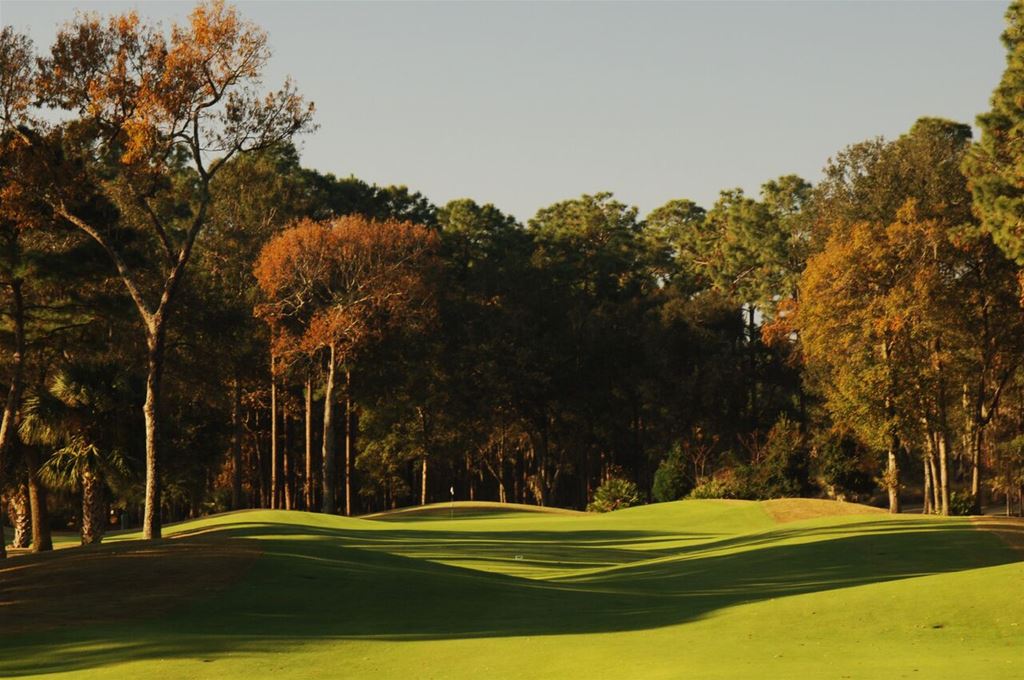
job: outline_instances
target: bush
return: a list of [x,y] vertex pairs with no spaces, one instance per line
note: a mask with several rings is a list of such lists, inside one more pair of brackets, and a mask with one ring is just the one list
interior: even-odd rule
[[706,478],[697,484],[687,498],[694,499],[710,499],[735,498],[733,487],[727,482],[723,480],[714,478]]
[[797,497],[807,495],[812,489],[809,479],[809,461],[810,453],[806,439],[796,423],[782,416],[763,439],[753,435],[746,445],[750,455],[750,462],[736,466],[733,470],[733,477],[730,490],[734,498],[758,500],[786,497]]
[[656,502],[665,502],[674,501],[684,497],[694,486],[688,474],[681,447],[677,444],[672,449],[666,458],[661,461],[654,476],[652,491],[653,497]]
[[796,423],[782,416],[769,431],[765,447],[766,457],[758,467],[756,476],[758,497],[763,498],[792,497],[807,495],[811,489],[809,481],[809,465],[810,451],[805,437]]
[[608,512],[637,505],[640,501],[639,489],[635,483],[620,477],[609,477],[595,492],[593,500],[586,508],[591,512]]
[[963,516],[974,514],[974,498],[973,494],[966,492],[955,491],[950,494],[949,507],[949,511],[950,515]]
[[840,435],[830,434],[818,441],[816,461],[819,476],[830,496],[844,500],[858,500],[868,496],[875,490],[876,485],[872,472],[873,462],[869,458],[869,454],[852,437]]

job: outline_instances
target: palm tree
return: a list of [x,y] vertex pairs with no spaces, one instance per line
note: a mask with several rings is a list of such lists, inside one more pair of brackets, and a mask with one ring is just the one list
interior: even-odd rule
[[[31,520],[28,491],[26,481],[22,480],[12,484],[5,491],[6,508],[0,509],[0,511],[6,510],[10,523],[15,530],[11,541],[11,548],[29,548],[31,541]],[[13,477],[5,475],[6,480]]]
[[111,443],[109,423],[114,414],[112,408],[115,402],[104,387],[110,387],[92,379],[99,373],[86,367],[73,367],[57,372],[46,392],[26,397],[20,435],[27,444],[48,447],[53,451],[40,470],[40,475],[49,486],[80,493],[82,501],[81,540],[83,545],[100,542],[107,523],[107,504],[105,500],[106,479],[127,474],[123,452]]

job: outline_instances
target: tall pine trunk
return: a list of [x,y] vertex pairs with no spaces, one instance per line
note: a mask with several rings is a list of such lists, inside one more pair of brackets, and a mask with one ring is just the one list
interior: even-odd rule
[[237,375],[233,381],[232,396],[232,410],[231,414],[232,424],[232,439],[231,448],[232,472],[232,509],[237,510],[242,508],[242,434],[241,411],[241,391],[240,380]]
[[983,435],[984,429],[977,424],[971,429],[969,441],[969,455],[971,463],[972,474],[971,478],[972,510],[973,514],[981,514],[982,491],[981,480],[983,471],[982,469]]
[[161,488],[159,476],[158,456],[160,428],[160,403],[166,331],[164,316],[156,315],[149,326],[147,335],[148,365],[146,385],[146,396],[143,409],[145,425],[146,445],[146,467],[145,504],[143,522],[143,538],[147,540],[160,539],[162,534],[161,501]]
[[428,461],[426,456],[422,459],[421,478],[421,497],[420,501],[421,505],[425,505],[427,502],[427,493],[428,471]]
[[748,368],[750,384],[750,388],[749,398],[751,422],[756,430],[759,422],[758,412],[759,408],[757,378],[757,363],[755,339],[757,330],[755,322],[755,308],[753,304],[747,303],[748,321],[748,358],[749,364]]
[[312,372],[307,375],[305,389],[305,475],[304,483],[305,507],[307,511],[312,511],[314,507],[314,483],[312,433],[312,395],[313,385]]
[[322,512],[329,514],[335,514],[337,510],[337,467],[335,445],[335,427],[333,413],[336,365],[336,352],[335,347],[332,343],[329,348],[328,370],[325,388],[322,457],[322,470],[323,492],[321,507]]
[[271,468],[270,481],[270,509],[276,509],[281,508],[279,488],[279,469],[280,465],[278,441],[278,423],[277,390],[275,371],[276,367],[275,357],[272,350],[270,357],[270,415],[271,423],[270,462]]
[[939,463],[940,514],[948,516],[950,507],[949,470],[949,425],[947,409],[947,395],[944,368],[944,364],[942,360],[942,338],[936,338],[933,346],[934,350],[933,359],[936,371],[937,392],[936,397],[938,421],[937,425],[938,429],[937,438]]
[[[888,443],[886,479],[889,502],[889,513],[900,513],[900,481],[898,461],[897,456],[899,448],[899,438],[894,428],[890,425],[889,439]],[[895,416],[895,390],[890,377],[890,381],[885,398],[885,407],[891,423]],[[888,368],[891,360],[891,356],[889,340],[887,338],[882,340],[882,351],[884,363]]]
[[345,376],[345,386],[346,392],[345,411],[346,415],[345,440],[345,516],[351,516],[352,460],[354,436],[355,417],[353,411],[353,402],[351,396],[351,378],[350,371],[346,369]]
[[283,487],[282,491],[283,499],[282,507],[287,510],[294,509],[293,505],[294,497],[293,490],[294,486],[293,481],[294,472],[289,444],[289,416],[287,406],[287,401],[282,407],[282,450],[281,454]]
[[939,478],[937,460],[937,444],[929,457],[928,463],[930,470],[930,476],[932,483],[931,489],[932,495],[932,502],[931,506],[933,512],[937,512],[941,505],[940,491],[938,481]]
[[929,463],[930,452],[926,452],[922,457],[923,477],[923,514],[932,514],[932,481]]
[[430,427],[427,414],[423,407],[417,407],[417,413],[420,419],[421,435],[421,440],[423,447],[424,453],[421,472],[421,505],[426,505],[428,497],[428,454],[430,447]]
[[949,516],[950,495],[949,482],[949,461],[947,437],[944,431],[940,431],[937,436],[938,441],[939,489],[940,496],[939,513],[944,516]]

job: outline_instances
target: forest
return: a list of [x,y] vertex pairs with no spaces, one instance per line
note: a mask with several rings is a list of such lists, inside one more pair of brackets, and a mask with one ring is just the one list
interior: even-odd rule
[[1024,511],[1024,7],[1014,2],[1007,14],[1007,68],[975,135],[968,123],[923,116],[896,139],[870,138],[835,150],[815,184],[791,174],[766,179],[757,195],[726,187],[712,206],[679,197],[644,215],[605,191],[564,199],[521,221],[479,198],[439,204],[407,186],[381,186],[303,166],[303,135],[344,121],[322,120],[292,81],[268,91],[262,80],[271,57],[266,33],[220,0],[197,4],[186,23],[166,29],[134,15],[77,15],[44,50],[7,25],[0,36],[0,380],[4,396],[0,441],[0,527],[11,547],[49,550],[52,530],[80,531],[82,543],[98,543],[106,530],[142,527],[145,538],[160,538],[162,524],[235,509],[272,508],[350,515],[453,500],[490,500],[599,511],[682,498],[816,497],[859,501],[902,513],[965,514]]

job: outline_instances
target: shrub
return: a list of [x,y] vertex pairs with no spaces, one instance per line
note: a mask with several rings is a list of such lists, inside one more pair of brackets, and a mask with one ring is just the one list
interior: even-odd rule
[[950,494],[949,507],[949,514],[957,516],[964,516],[974,514],[974,495],[968,492],[955,491]]
[[753,434],[745,444],[750,457],[750,463],[735,466],[730,490],[735,498],[758,500],[785,497],[796,497],[808,494],[811,489],[808,466],[810,454],[806,439],[796,423],[782,416],[763,438]]
[[869,454],[850,436],[831,434],[818,441],[816,449],[817,470],[821,480],[831,496],[842,499],[856,500],[870,495],[877,487],[871,471],[873,462],[869,460]]
[[656,502],[665,502],[674,501],[684,497],[693,487],[693,483],[688,474],[681,447],[677,444],[672,449],[666,458],[661,461],[654,476],[652,491],[653,497]]
[[589,512],[608,512],[637,505],[640,501],[639,489],[635,483],[620,477],[610,477],[595,491],[593,501],[586,507]]
[[695,499],[710,499],[733,498],[735,497],[734,491],[731,484],[723,480],[715,478],[706,478],[698,483],[690,493],[688,498]]
[[760,498],[790,497],[805,495],[810,491],[809,474],[809,465],[810,451],[805,437],[796,423],[783,416],[777,421],[768,434],[765,450],[767,456],[758,467],[757,482],[757,490]]

